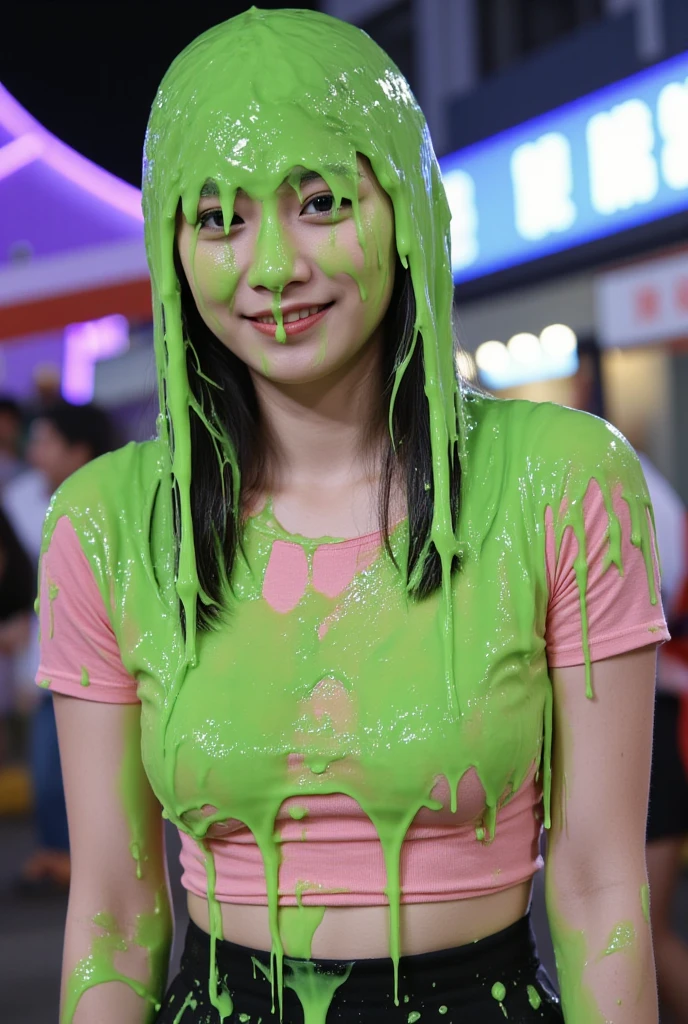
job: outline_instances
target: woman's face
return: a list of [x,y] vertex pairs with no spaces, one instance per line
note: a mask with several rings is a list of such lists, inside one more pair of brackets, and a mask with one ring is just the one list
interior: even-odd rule
[[[226,234],[217,188],[207,181],[199,200],[197,225],[191,225],[180,215],[176,239],[183,268],[201,317],[216,337],[254,372],[281,383],[304,383],[324,378],[355,360],[369,341],[379,336],[379,327],[389,305],[395,266],[394,222],[391,202],[377,181],[367,160],[358,158],[358,193],[363,245],[358,238],[351,200],[344,199],[338,211],[326,183],[317,174],[297,168],[275,193],[257,199],[240,190],[235,197],[232,222]],[[283,334],[278,325],[280,310],[284,325]]]

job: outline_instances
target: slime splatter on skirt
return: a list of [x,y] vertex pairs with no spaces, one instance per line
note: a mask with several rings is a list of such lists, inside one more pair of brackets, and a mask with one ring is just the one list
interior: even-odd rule
[[[319,960],[306,961],[285,958],[283,1004],[283,1024],[396,1024],[499,1024],[505,1020],[512,1024],[549,1024],[564,1021],[558,999],[538,956],[528,915],[511,926],[477,942],[451,949],[400,958],[399,1003],[394,1004],[392,964],[389,958],[349,961]],[[221,978],[226,980],[231,1015],[223,1019],[230,1024],[270,1024],[279,1020],[279,1010],[273,1003],[269,954],[224,941],[217,944],[217,967]],[[210,937],[191,922],[188,929],[180,971],[171,984],[155,1024],[220,1024],[220,1015],[208,999]]]

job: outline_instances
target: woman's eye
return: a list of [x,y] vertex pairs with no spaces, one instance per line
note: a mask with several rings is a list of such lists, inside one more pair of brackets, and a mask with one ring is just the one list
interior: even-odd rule
[[[224,233],[224,217],[221,209],[210,209],[199,215],[199,222],[202,228],[206,228],[213,231],[220,231]],[[231,226],[235,226],[243,222],[241,217],[235,213],[232,218]]]
[[335,211],[335,203],[334,196],[330,193],[323,193],[312,198],[306,203],[302,211],[302,215],[310,215],[331,216],[336,212],[340,212],[347,206],[351,206],[351,201],[347,199],[342,200],[339,210]]

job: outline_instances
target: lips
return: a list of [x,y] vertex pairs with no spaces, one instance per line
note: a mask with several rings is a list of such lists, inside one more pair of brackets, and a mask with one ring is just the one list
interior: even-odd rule
[[[321,321],[333,303],[300,307],[284,311],[283,315],[284,329],[286,335],[291,336],[302,333]],[[275,337],[277,329],[277,324],[271,314],[265,314],[259,317],[246,317],[259,332],[267,336]]]

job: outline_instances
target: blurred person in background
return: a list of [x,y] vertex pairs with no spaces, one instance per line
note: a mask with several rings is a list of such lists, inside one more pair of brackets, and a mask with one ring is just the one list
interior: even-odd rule
[[61,401],[61,369],[53,363],[42,363],[37,366],[33,374],[35,415],[44,409],[49,409]]
[[[672,639],[660,648],[658,654],[652,764],[647,832],[647,860],[651,899],[651,917],[660,999],[677,1024],[688,1024],[688,946],[673,927],[672,914],[682,867],[683,853],[688,833],[688,743],[682,741],[681,732],[688,720],[688,513],[679,495],[642,450],[642,437],[633,437],[652,501],[662,574],[662,598]],[[600,416],[605,413],[599,348],[590,341],[579,346],[579,369],[574,380],[573,403],[576,407]]]
[[[59,402],[40,411],[31,424],[27,449],[27,458],[32,468],[11,482],[5,490],[3,502],[7,516],[14,527],[33,566],[35,595],[35,580],[40,552],[43,521],[53,492],[76,470],[112,448],[112,430],[108,415],[93,405],[76,406]],[[66,889],[69,883],[70,867],[67,823],[52,696],[48,692],[40,694],[33,712],[30,747],[30,768],[33,787],[38,848],[21,870],[20,886],[24,892],[41,892],[55,888]],[[20,682],[34,677],[38,662],[38,643],[37,626],[34,620],[32,638],[18,673]]]
[[[0,766],[5,766],[11,755],[11,725],[16,705],[12,668],[13,656],[27,648],[30,641],[33,605],[35,597],[35,569],[18,540],[8,518],[0,508],[0,666],[2,670],[0,677]],[[0,794],[0,810],[4,804],[5,794],[3,790]],[[3,774],[3,784],[7,783],[8,777]]]
[[15,400],[9,397],[0,396],[0,490],[9,481],[19,474],[25,467],[20,455],[23,421],[23,416],[21,408]]
[[[24,416],[20,405],[10,396],[0,394],[0,496],[8,483],[19,475],[26,467],[20,456]],[[28,641],[29,629],[29,619],[25,612],[25,620],[19,633],[13,626],[12,643],[8,645],[0,642],[0,765],[8,758],[10,723],[15,711],[15,689],[14,668],[15,656]],[[19,589],[16,600],[21,604],[24,592],[19,569],[14,563],[16,550],[24,555],[9,521],[4,516],[0,528],[0,542],[6,553],[1,556],[6,562],[7,570],[2,573],[3,582],[0,586],[9,586],[7,572],[10,579],[15,572]],[[35,586],[32,580],[29,589]],[[4,802],[0,795],[0,806]]]

